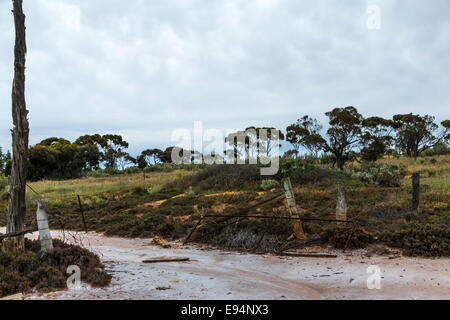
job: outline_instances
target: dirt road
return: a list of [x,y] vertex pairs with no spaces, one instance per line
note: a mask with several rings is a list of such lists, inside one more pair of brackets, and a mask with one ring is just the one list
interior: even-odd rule
[[[415,299],[450,299],[450,259],[431,259],[384,256],[366,256],[368,251],[362,250],[345,253],[329,250],[339,256],[333,259],[304,258],[246,254],[216,250],[194,246],[183,247],[177,243],[172,244],[172,248],[164,249],[151,244],[151,240],[110,238],[97,234],[91,233],[88,235],[76,234],[77,239],[82,239],[84,246],[100,255],[107,268],[113,275],[112,286],[102,289],[93,289],[85,285],[80,290],[59,292],[43,295],[35,294],[27,295],[26,299],[221,299]],[[367,268],[372,265],[377,265],[381,270],[381,290],[371,290],[367,289]],[[143,264],[142,260],[160,256],[173,257],[189,257],[191,262]],[[60,232],[53,235],[60,237]]]

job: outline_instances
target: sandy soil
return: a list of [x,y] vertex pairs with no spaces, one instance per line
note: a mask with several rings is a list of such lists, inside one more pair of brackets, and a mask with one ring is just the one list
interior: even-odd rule
[[[164,249],[153,245],[151,240],[110,238],[94,233],[85,234],[65,233],[66,240],[80,242],[86,247],[100,255],[107,268],[113,275],[112,286],[101,289],[93,289],[84,284],[81,290],[57,292],[44,295],[35,294],[27,295],[25,299],[220,299],[372,299],[450,299],[450,259],[435,259],[409,258],[391,255],[383,256],[369,254],[367,250],[361,250],[344,253],[331,249],[326,252],[338,255],[335,259],[319,258],[282,257],[271,255],[259,255],[229,252],[196,246],[182,246],[178,243],[172,243],[170,249]],[[378,265],[382,271],[381,290],[368,290],[367,285],[367,268],[371,265]],[[142,260],[160,256],[173,257],[188,257],[192,261],[181,263],[142,264]],[[322,253],[325,249],[319,248],[308,249]],[[54,236],[62,237],[61,233],[55,231]],[[32,238],[38,237],[33,233]]]

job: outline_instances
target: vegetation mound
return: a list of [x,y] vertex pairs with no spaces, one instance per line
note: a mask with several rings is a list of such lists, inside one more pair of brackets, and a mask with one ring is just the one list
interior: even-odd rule
[[34,290],[45,293],[57,290],[63,290],[67,288],[67,268],[72,265],[78,266],[81,270],[81,280],[95,287],[103,287],[109,285],[112,277],[105,270],[98,256],[91,252],[78,246],[70,245],[58,240],[53,241],[55,249],[50,253],[46,254],[40,254],[40,243],[36,241],[25,240],[25,251],[19,254],[13,254],[5,253],[0,251],[0,297],[11,295],[21,292],[28,293]]

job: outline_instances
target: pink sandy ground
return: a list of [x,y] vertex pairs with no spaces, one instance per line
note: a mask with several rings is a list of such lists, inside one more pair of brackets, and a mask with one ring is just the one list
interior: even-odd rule
[[[106,288],[92,288],[84,283],[80,290],[69,290],[42,295],[37,293],[27,295],[25,299],[79,299],[83,300],[108,299],[156,300],[171,299],[195,299],[239,300],[286,299],[292,300],[305,299],[390,299],[443,299],[450,300],[450,259],[446,258],[435,259],[411,258],[393,255],[372,255],[366,250],[360,250],[343,253],[337,250],[310,247],[310,251],[331,253],[339,256],[334,259],[287,257],[230,252],[194,245],[182,247],[180,243],[172,243],[170,249],[164,249],[151,244],[151,239],[132,239],[112,238],[94,233],[68,233],[54,232],[53,236],[77,243],[100,255],[108,271],[114,276],[111,285]],[[372,265],[377,265],[381,270],[381,290],[371,290],[367,289],[367,268]],[[160,256],[171,257],[188,257],[192,260],[186,263],[169,263],[143,264],[142,260]],[[32,234],[30,238],[37,238],[37,234]]]

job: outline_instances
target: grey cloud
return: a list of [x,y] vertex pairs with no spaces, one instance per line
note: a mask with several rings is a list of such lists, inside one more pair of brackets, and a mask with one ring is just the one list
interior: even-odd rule
[[[84,133],[119,132],[130,142],[132,153],[151,146],[168,146],[171,131],[180,127],[192,128],[194,120],[203,120],[205,127],[236,128],[252,125],[276,125],[283,128],[306,113],[324,120],[324,113],[332,107],[354,105],[365,115],[379,114],[387,117],[400,112],[430,113],[441,119],[450,117],[448,88],[450,84],[448,45],[450,4],[444,0],[435,0],[432,4],[420,0],[404,1],[336,1],[332,0],[304,1],[273,0],[233,1],[81,0],[27,0],[25,4],[28,37],[27,100],[30,111],[31,142],[35,143],[48,136],[62,136],[73,139]],[[0,102],[0,145],[7,147],[10,143],[10,96],[12,76],[13,24],[10,1],[0,0]],[[368,30],[366,26],[366,7],[379,2],[382,15],[382,30]],[[77,22],[77,9],[80,13],[79,26]]]

